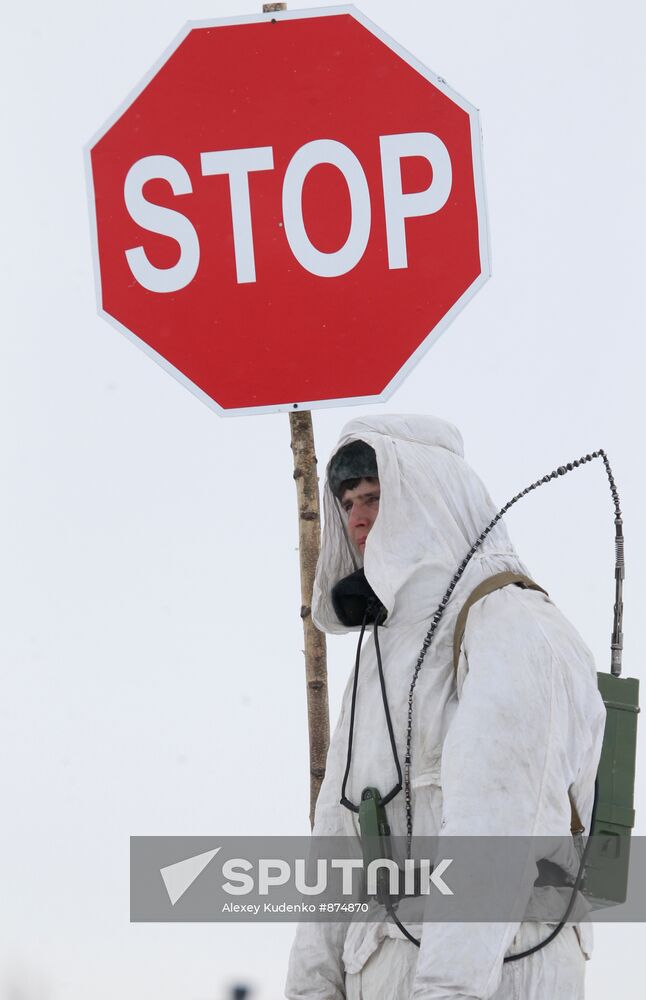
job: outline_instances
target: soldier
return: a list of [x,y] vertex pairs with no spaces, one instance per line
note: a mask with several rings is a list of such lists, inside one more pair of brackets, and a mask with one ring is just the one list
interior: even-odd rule
[[[576,632],[543,591],[509,584],[481,598],[470,610],[455,672],[453,644],[458,613],[478,585],[503,573],[528,578],[500,521],[470,560],[448,602],[415,684],[409,784],[389,800],[386,811],[393,836],[570,836],[573,801],[586,830],[589,825],[605,715],[591,655]],[[324,495],[325,523],[314,591],[313,617],[320,630],[335,634],[350,630],[342,610],[344,589],[360,580],[384,611],[377,623],[380,657],[372,634],[363,644],[354,695],[350,677],[328,755],[326,775],[316,807],[315,836],[359,835],[356,806],[365,787],[376,787],[384,798],[397,784],[406,755],[410,684],[432,616],[471,545],[497,512],[481,481],[464,461],[461,437],[452,425],[432,417],[380,416],[355,420],[346,426],[328,466]],[[385,909],[381,920],[299,925],[291,956],[286,995],[291,1000],[490,1000],[582,1000],[590,927],[569,925],[546,947],[516,962],[504,964],[504,955],[529,949],[546,937],[552,929],[541,923],[406,923],[406,900],[397,907],[401,925],[422,942],[416,948]]]

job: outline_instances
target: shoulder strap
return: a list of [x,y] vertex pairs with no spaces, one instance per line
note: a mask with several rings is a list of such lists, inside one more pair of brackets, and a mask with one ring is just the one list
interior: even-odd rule
[[[482,581],[469,596],[461,609],[456,621],[453,646],[453,661],[454,671],[457,675],[460,652],[469,612],[472,606],[484,597],[495,591],[511,584],[518,585],[524,588],[539,591],[547,595],[546,591],[526,576],[509,571],[497,574]],[[572,834],[582,833],[584,829],[570,790],[569,795],[571,810],[571,830]]]
[[490,577],[481,582],[471,593],[461,609],[456,621],[453,645],[453,666],[456,673],[460,656],[460,652],[469,612],[472,606],[484,597],[493,592],[511,584],[519,585],[525,589],[537,590],[547,595],[546,591],[529,578],[521,574],[510,571],[505,571]]

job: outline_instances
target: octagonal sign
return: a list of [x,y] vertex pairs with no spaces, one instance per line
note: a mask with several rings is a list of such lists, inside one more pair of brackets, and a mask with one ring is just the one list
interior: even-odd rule
[[351,6],[189,24],[136,91],[90,144],[88,154],[100,311],[201,398],[221,413],[259,412],[384,400],[489,275],[480,134],[477,110]]

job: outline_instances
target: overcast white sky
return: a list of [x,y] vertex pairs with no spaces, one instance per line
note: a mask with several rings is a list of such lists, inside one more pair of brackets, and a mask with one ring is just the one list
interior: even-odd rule
[[[233,979],[255,982],[260,1000],[280,997],[292,927],[128,924],[128,837],[133,834],[301,833],[307,830],[308,775],[295,500],[286,414],[221,419],[97,315],[82,149],[188,20],[254,13],[261,8],[239,0],[114,2],[100,6],[65,1],[10,8],[0,41],[3,134],[0,399],[2,490],[0,769],[2,885],[0,909],[0,1000],[220,1000]],[[639,677],[646,655],[642,610],[646,597],[646,543],[639,512],[645,508],[643,295],[645,12],[638,0],[610,5],[596,0],[405,2],[362,1],[361,10],[481,109],[494,275],[386,405],[316,411],[317,453],[325,460],[343,423],[362,412],[433,412],[453,420],[463,432],[467,456],[500,502],[552,467],[598,447],[607,449],[622,494],[626,526],[625,674]],[[607,667],[612,604],[612,510],[602,467],[597,463],[528,499],[508,520],[518,550]],[[643,927],[598,927],[596,956],[588,968],[588,1000],[640,992]],[[332,718],[351,664],[352,639],[328,644]],[[644,794],[638,796],[638,830],[643,833]]]

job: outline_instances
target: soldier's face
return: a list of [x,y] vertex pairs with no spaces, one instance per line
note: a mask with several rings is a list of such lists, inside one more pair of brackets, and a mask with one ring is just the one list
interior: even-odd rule
[[342,509],[346,512],[348,536],[351,542],[362,556],[364,552],[367,537],[377,517],[379,511],[380,489],[379,479],[362,479],[354,489],[344,491],[340,501]]

